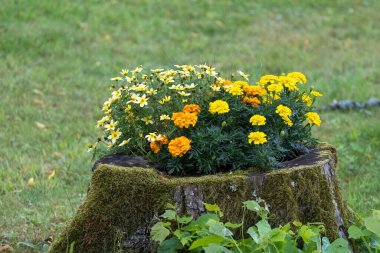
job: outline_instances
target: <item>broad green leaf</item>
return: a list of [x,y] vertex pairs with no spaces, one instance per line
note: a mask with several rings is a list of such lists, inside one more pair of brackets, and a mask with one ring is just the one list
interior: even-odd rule
[[305,243],[309,243],[311,241],[312,237],[313,237],[317,234],[314,231],[307,226],[303,225],[303,227],[302,225],[298,232],[299,236],[301,236],[303,240]]
[[256,226],[258,229],[258,233],[259,231],[260,237],[262,237],[268,235],[268,234],[271,230],[271,226],[269,225],[268,221],[263,219],[258,222],[257,222]]
[[221,211],[218,205],[216,204],[210,204],[202,202],[204,205],[207,211],[214,212],[219,212]]
[[220,219],[220,218],[217,214],[213,213],[207,213],[203,214],[196,220],[187,225],[184,229],[188,230],[189,231],[196,231],[203,227],[206,227],[207,222],[211,221],[209,220],[219,221]]
[[299,221],[293,221],[293,225],[297,227],[301,227],[303,224]]
[[179,239],[183,246],[184,246],[189,243],[192,239],[193,237],[189,232],[180,230],[179,229],[177,230],[173,233],[175,237],[176,236]]
[[206,247],[211,244],[218,244],[220,243],[225,239],[222,237],[214,235],[209,235],[211,236],[206,236],[201,238],[194,241],[189,248],[189,250],[191,250],[195,249],[199,247]]
[[372,216],[374,217],[372,218],[378,219],[380,222],[380,210],[373,210]]
[[177,222],[181,224],[186,224],[190,223],[193,219],[193,217],[191,216],[185,216],[183,217],[177,217]]
[[350,251],[348,247],[348,242],[345,240],[341,238],[338,238],[332,243],[328,246],[325,252],[328,253],[350,253]]
[[222,246],[215,244],[212,244],[208,245],[208,246],[204,248],[205,252],[206,253],[231,253],[233,252],[228,249]]
[[258,231],[257,233],[257,228],[255,227],[252,227],[248,228],[247,232],[258,245],[260,239],[259,236]]
[[225,222],[225,226],[229,228],[235,229],[241,227],[242,225],[242,223],[239,223],[239,224],[227,222],[226,224]]
[[367,217],[369,218],[364,218],[364,223],[367,229],[375,234],[380,238],[380,220],[375,218],[376,217]]
[[271,230],[270,235],[270,241],[275,242],[280,242],[284,241],[286,236],[286,232],[283,231],[278,228],[274,228],[276,229]]
[[176,238],[174,237],[167,240],[164,240],[159,246],[157,250],[157,253],[177,253],[179,249],[182,249],[183,247],[179,240]]
[[331,245],[329,239],[327,237],[323,237],[322,240],[322,252],[325,253],[326,253],[330,245]]
[[170,232],[165,226],[169,223],[159,222],[152,227],[150,234],[151,234],[151,238],[155,241],[157,241],[161,243],[169,236]]
[[348,230],[350,240],[351,239],[358,239],[365,236],[365,235],[364,231],[360,228],[354,225],[353,225],[351,226],[350,226]]
[[206,224],[209,225],[209,232],[214,234],[217,235],[224,237],[232,236],[233,234],[230,230],[223,225],[223,223],[212,220],[211,220]]
[[161,217],[169,220],[175,220],[176,218],[176,212],[173,210],[165,210],[164,214],[161,215]]
[[258,204],[259,203],[253,200],[251,200],[243,202],[244,206],[249,210],[257,212],[260,210],[260,205]]

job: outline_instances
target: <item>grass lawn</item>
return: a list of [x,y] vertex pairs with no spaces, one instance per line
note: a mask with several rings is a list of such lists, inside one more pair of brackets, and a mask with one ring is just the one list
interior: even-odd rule
[[[91,157],[86,151],[85,143],[94,141],[98,133],[95,127],[103,100],[108,96],[109,79],[118,73],[121,68],[130,68],[140,65],[150,68],[170,66],[174,64],[212,64],[224,73],[242,69],[257,78],[261,74],[300,71],[308,75],[309,83],[325,94],[318,105],[330,103],[334,99],[350,99],[362,101],[372,97],[380,98],[380,17],[379,13],[380,1],[328,1],[224,1],[220,0],[194,1],[171,0],[85,1],[14,0],[1,2],[0,19],[0,149],[0,244],[10,244],[19,252],[36,252],[45,251],[50,236],[54,238],[85,196],[91,173]],[[357,212],[368,213],[371,208],[380,209],[380,153],[380,109],[366,111],[346,112],[329,112],[321,114],[324,124],[314,132],[321,139],[337,146],[340,157],[340,177],[347,201]],[[35,186],[28,186],[27,182],[33,176]],[[53,170],[57,174],[51,179],[47,179]]]

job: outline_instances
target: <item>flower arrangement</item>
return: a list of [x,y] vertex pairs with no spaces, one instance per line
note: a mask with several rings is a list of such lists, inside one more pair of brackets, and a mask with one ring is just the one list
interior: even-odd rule
[[311,137],[311,126],[320,126],[321,120],[318,114],[314,112],[313,103],[322,94],[306,85],[307,80],[304,74],[297,72],[279,75],[264,75],[256,82],[249,81],[249,75],[239,71],[228,79],[224,78],[212,67],[205,65],[175,65],[175,69],[153,69],[146,71],[141,67],[131,70],[123,69],[117,77],[112,78],[112,95],[103,105],[104,116],[97,122],[97,126],[104,131],[104,137],[98,139],[97,143],[89,145],[90,150],[98,150],[101,146],[106,147],[107,153],[122,153],[144,157],[155,167],[170,174],[185,175],[206,174],[255,167],[265,170],[278,167],[280,162],[286,159],[290,159],[306,151],[317,142]]

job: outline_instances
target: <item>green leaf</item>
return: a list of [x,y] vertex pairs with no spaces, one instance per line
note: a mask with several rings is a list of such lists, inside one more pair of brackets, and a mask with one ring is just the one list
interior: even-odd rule
[[232,228],[230,229],[235,229],[241,227],[242,225],[242,223],[239,223],[239,224],[227,222],[226,224],[225,222],[225,227]]
[[185,216],[183,217],[177,217],[177,222],[181,224],[186,224],[190,223],[193,219],[193,217],[191,216]]
[[270,236],[270,240],[273,242],[282,242],[284,241],[286,236],[286,232],[279,229],[280,228],[276,228],[272,230],[271,229]]
[[175,220],[176,218],[176,212],[173,210],[165,210],[164,214],[161,215],[161,217],[169,220]]
[[204,248],[205,252],[206,253],[231,253],[233,252],[228,249],[222,246],[215,244],[210,244],[210,245]]
[[251,237],[258,245],[259,242],[259,235],[257,231],[257,228],[255,227],[252,227],[248,228],[247,232]]
[[299,236],[301,236],[303,240],[305,243],[309,243],[311,241],[312,237],[313,237],[317,234],[314,231],[307,226],[303,225],[303,227],[302,225],[298,232]]
[[213,243],[216,244],[222,243],[221,242],[225,239],[222,237],[214,235],[209,235],[211,236],[206,236],[201,238],[194,241],[189,248],[189,250],[192,250],[199,247],[205,247]]
[[204,205],[207,211],[214,212],[219,212],[221,211],[218,205],[216,204],[210,204],[202,202]]
[[243,202],[243,205],[249,210],[257,212],[260,210],[260,205],[258,204],[259,203],[253,200],[251,200]]
[[211,220],[206,224],[209,225],[209,232],[214,234],[217,235],[224,237],[232,236],[233,234],[230,230],[223,225],[223,223],[212,220]]
[[299,221],[293,221],[293,225],[297,227],[301,227],[303,224]]
[[176,236],[179,239],[182,245],[184,246],[189,243],[192,240],[193,236],[188,232],[184,231],[177,229],[179,230],[177,230],[173,233],[175,237]]
[[358,227],[354,225],[351,225],[348,230],[349,235],[349,239],[358,239],[365,236],[365,234],[363,230]]
[[364,218],[364,223],[367,229],[375,234],[380,238],[380,220],[375,218],[376,217],[367,217],[369,218]]
[[271,226],[269,224],[267,220],[259,220],[261,221],[257,222],[256,226],[258,229],[258,233],[259,231],[260,237],[262,237],[268,235],[268,234],[271,230]]
[[159,246],[157,250],[157,253],[177,253],[178,251],[179,250],[183,248],[182,244],[180,242],[177,238],[174,237],[167,240],[164,240]]
[[166,226],[168,225],[168,221],[167,223],[161,222],[157,222],[152,228],[150,234],[151,234],[151,238],[155,241],[161,242],[160,243],[160,244],[169,236],[170,232],[165,226]]
[[350,253],[350,251],[348,247],[348,242],[345,240],[341,238],[339,238],[337,239],[327,247],[325,252],[328,253]]
[[176,210],[176,206],[170,203],[167,203],[166,206],[166,208],[173,210]]

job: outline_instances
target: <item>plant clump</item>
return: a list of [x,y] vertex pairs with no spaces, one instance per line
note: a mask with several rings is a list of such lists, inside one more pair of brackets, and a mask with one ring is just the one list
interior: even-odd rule
[[306,152],[317,142],[311,135],[311,126],[320,126],[321,120],[313,106],[314,101],[321,93],[305,85],[307,81],[306,76],[298,71],[278,76],[272,75],[265,75],[255,82],[250,80],[248,75],[240,71],[229,79],[224,78],[212,67],[205,65],[175,65],[175,69],[153,69],[146,71],[141,67],[131,70],[122,70],[119,76],[112,78],[112,95],[103,105],[103,116],[96,124],[105,134],[94,144],[89,144],[89,148],[95,155],[107,153],[120,153],[145,157],[154,167],[170,174],[181,175],[211,174],[217,172],[254,167],[264,170],[278,167],[280,162]]

